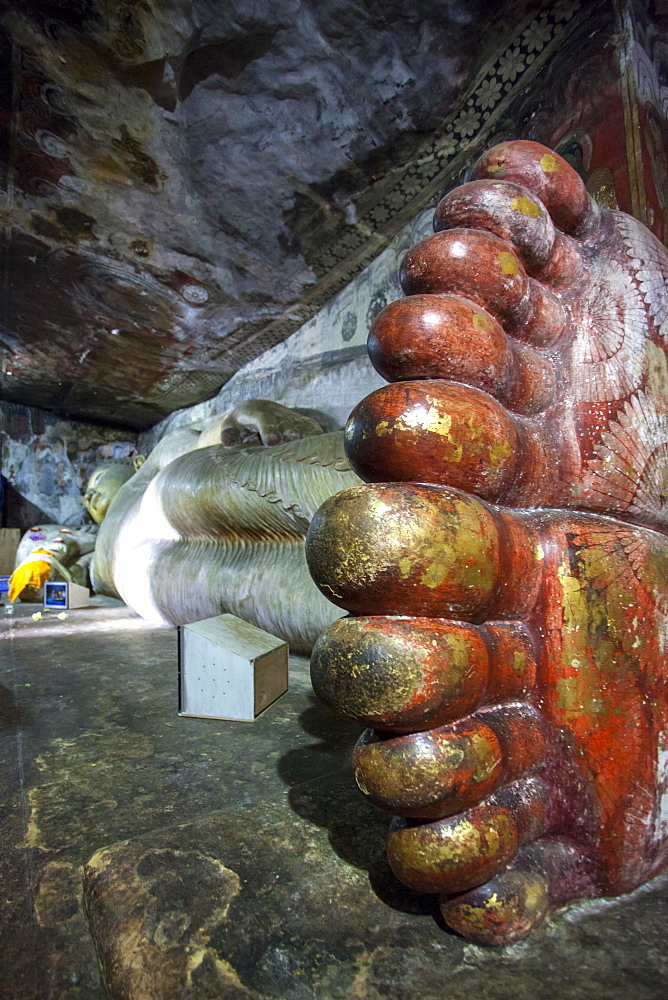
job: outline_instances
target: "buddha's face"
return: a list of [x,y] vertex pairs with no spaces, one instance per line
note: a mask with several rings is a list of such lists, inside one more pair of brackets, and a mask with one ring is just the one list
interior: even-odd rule
[[89,479],[84,497],[84,502],[87,510],[96,523],[101,524],[114,497],[123,484],[129,480],[136,470],[131,461],[119,461],[107,464],[95,470]]

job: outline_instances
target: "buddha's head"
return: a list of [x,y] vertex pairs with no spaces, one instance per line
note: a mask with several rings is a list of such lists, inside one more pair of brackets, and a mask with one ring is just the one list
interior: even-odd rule
[[101,524],[105,517],[110,504],[119,490],[134,474],[144,461],[144,456],[137,456],[133,458],[126,458],[112,459],[95,469],[89,478],[84,496],[84,503],[88,512],[96,523]]

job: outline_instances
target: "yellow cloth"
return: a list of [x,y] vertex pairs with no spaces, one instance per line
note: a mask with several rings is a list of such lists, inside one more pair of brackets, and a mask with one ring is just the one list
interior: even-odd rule
[[41,587],[49,579],[51,572],[51,564],[45,560],[35,559],[20,565],[12,574],[10,578],[8,596],[11,603],[16,600],[27,586]]

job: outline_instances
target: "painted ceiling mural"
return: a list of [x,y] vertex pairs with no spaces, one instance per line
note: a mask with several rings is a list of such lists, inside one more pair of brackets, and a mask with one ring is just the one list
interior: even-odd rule
[[210,0],[0,0],[0,297],[1,397],[78,417],[143,429],[174,410],[211,397],[238,369],[293,333],[385,249],[400,229],[462,177],[482,148],[503,138],[527,137],[557,147],[578,167],[596,198],[633,212],[665,239],[668,204],[666,47],[660,35],[663,4],[654,4],[651,18],[629,0],[421,3],[417,0],[230,0],[224,4]]

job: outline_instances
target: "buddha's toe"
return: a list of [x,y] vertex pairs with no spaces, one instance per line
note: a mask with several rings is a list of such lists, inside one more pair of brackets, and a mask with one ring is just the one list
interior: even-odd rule
[[352,759],[357,784],[374,805],[399,815],[420,819],[438,819],[462,812],[476,805],[502,785],[527,773],[544,763],[546,750],[543,723],[539,714],[530,705],[514,705],[485,710],[453,724],[410,735],[384,737],[373,730],[367,730],[358,742]]
[[400,279],[405,295],[448,293],[469,298],[482,307],[502,325],[506,332],[518,340],[536,347],[548,347],[557,342],[568,326],[568,312],[556,294],[542,283],[528,276],[520,256],[509,242],[487,231],[469,228],[459,228],[437,232],[417,244],[406,254],[400,269]]
[[369,394],[352,412],[345,430],[346,452],[354,470],[363,480],[379,482],[429,482],[452,486],[491,501],[512,505],[549,505],[559,484],[554,472],[558,465],[557,454],[550,437],[540,422],[512,413],[490,395],[472,387],[443,380],[430,379],[388,384]]
[[521,848],[508,867],[486,883],[458,896],[444,896],[440,903],[441,912],[448,926],[465,938],[478,944],[501,946],[521,940],[542,922],[550,908],[594,895],[595,889],[594,867],[590,858],[584,850],[565,838],[543,837]]
[[488,392],[514,412],[531,415],[544,411],[553,400],[555,385],[552,363],[539,352],[508,337],[497,320],[486,309],[469,298],[448,294],[414,294],[392,302],[379,313],[370,330],[368,341],[369,356],[376,370],[389,382],[423,379],[447,379]]
[[537,199],[547,210],[556,227],[575,238],[582,238],[599,225],[600,209],[587,191],[581,177],[561,156],[541,144],[527,140],[515,140],[501,143],[487,150],[473,168],[473,178],[501,180],[518,185],[530,190],[532,199]]
[[[409,483],[381,483],[355,487],[330,497],[313,516],[307,538],[306,553],[310,571],[317,586],[331,601],[354,615],[400,615],[448,618],[476,623],[496,619],[522,619],[534,603],[541,574],[536,555],[540,545],[532,520],[504,510],[491,508],[476,498],[444,486]],[[503,565],[504,587],[499,585]]]
[[492,705],[509,700],[522,700],[534,686],[536,666],[531,639],[520,622],[488,622],[481,626],[435,618],[414,617],[366,616],[340,619],[330,625],[316,642],[311,661],[311,675],[314,691],[320,699],[338,713],[386,734],[418,733],[461,719],[484,704]]
[[506,868],[521,846],[539,838],[550,825],[550,791],[540,777],[528,777],[505,786],[479,804],[459,814],[432,822],[396,817],[391,825],[387,846],[389,862],[396,876],[409,887],[419,892],[445,894],[464,892],[487,882]]

